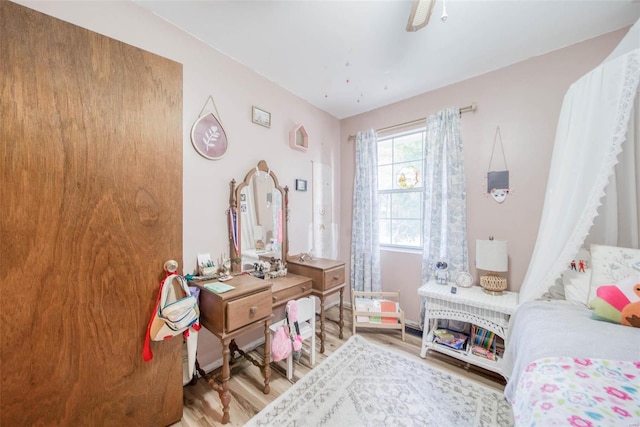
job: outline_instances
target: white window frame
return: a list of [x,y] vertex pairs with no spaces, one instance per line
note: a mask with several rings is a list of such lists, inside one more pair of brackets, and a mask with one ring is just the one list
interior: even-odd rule
[[[423,184],[419,187],[408,189],[396,188],[380,190],[378,186],[378,196],[390,194],[404,194],[413,192],[417,192],[421,194],[420,216],[418,219],[420,222],[420,231],[419,242],[416,246],[410,245],[402,245],[390,243],[384,243],[380,242],[380,248],[388,250],[397,250],[411,252],[421,252],[423,248],[423,234],[424,212],[424,177],[426,169],[424,154],[421,159],[416,159],[412,161],[422,160],[422,170],[419,178]],[[424,144],[426,144],[426,127],[415,129],[378,138],[378,143],[400,138],[414,134],[422,134],[423,154],[424,152]],[[393,158],[393,149],[392,151],[392,162],[384,165],[390,165],[395,169],[395,165],[410,161],[395,162]],[[393,221],[394,218],[392,214],[393,209],[390,209],[390,218],[384,218]],[[379,213],[378,222],[382,220]],[[383,165],[378,164],[378,168]],[[393,176],[394,181],[396,176]]]

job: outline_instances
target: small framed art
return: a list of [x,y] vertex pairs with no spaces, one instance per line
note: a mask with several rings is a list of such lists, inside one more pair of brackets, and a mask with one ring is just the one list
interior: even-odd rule
[[252,122],[268,128],[270,128],[271,124],[271,115],[270,113],[255,106],[252,106]]
[[302,179],[296,179],[296,187],[295,187],[297,191],[307,191],[307,181]]

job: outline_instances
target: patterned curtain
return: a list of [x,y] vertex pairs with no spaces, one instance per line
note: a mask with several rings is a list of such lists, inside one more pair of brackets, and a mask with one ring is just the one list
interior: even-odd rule
[[[447,262],[450,281],[459,272],[468,270],[468,254],[466,232],[466,197],[462,139],[460,134],[459,109],[452,107],[427,117],[426,130],[425,159],[426,168],[425,184],[422,265],[422,284],[426,283],[432,277],[436,261],[443,260]],[[424,305],[423,303],[420,323],[424,323]]]
[[356,152],[354,185],[352,230],[351,243],[351,272],[350,276],[352,289],[359,291],[377,292],[382,291],[380,271],[379,236],[378,221],[377,170],[377,145],[376,132],[372,130],[358,132],[356,138]]

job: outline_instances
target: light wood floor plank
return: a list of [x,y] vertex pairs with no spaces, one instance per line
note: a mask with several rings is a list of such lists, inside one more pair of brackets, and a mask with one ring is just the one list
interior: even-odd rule
[[[283,393],[312,368],[303,354],[303,360],[295,366],[293,378],[291,382],[286,379],[286,367],[272,364],[272,374],[270,382],[270,393],[266,395],[262,393],[263,380],[259,369],[244,359],[236,359],[232,366],[232,376],[229,383],[232,396],[230,407],[230,423],[226,426],[242,426],[257,413]],[[504,390],[504,381],[501,376],[466,364],[453,358],[430,351],[425,359],[419,358],[421,337],[407,333],[402,343],[400,331],[359,328],[357,333],[363,336],[368,340],[378,345],[402,351],[433,366],[476,381],[500,391]],[[184,386],[184,404],[182,420],[171,427],[179,427],[221,426],[222,408],[218,395],[202,377],[193,385]],[[345,343],[351,335],[351,311],[345,307],[344,339],[338,339],[338,326],[335,321],[338,317],[338,307],[333,307],[326,311],[327,319],[335,319],[325,323],[327,335],[324,354],[319,353],[320,341],[316,339],[316,366]],[[262,346],[252,352],[257,356],[261,355]]]

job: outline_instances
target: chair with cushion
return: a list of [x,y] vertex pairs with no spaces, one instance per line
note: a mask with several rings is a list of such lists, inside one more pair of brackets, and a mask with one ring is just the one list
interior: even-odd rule
[[[297,304],[297,320],[299,328],[299,333],[303,341],[302,352],[308,356],[311,367],[315,364],[315,346],[316,348],[315,319],[316,314],[315,307],[315,297],[307,297],[296,300]],[[286,370],[287,374],[287,379],[291,380],[293,377],[293,354],[289,354],[286,360],[287,366]],[[270,326],[272,336],[279,327],[286,323],[286,318]],[[292,332],[296,335],[295,327],[291,323]],[[304,345],[306,341],[307,346]]]

